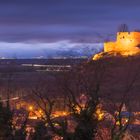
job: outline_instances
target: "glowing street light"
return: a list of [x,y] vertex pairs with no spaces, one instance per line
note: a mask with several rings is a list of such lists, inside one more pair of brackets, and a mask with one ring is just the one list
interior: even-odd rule
[[33,106],[29,106],[29,111],[33,111]]

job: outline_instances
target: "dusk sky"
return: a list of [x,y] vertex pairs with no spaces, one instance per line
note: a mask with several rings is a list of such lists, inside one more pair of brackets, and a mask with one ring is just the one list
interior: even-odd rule
[[119,25],[119,24],[124,23],[128,24],[131,29],[140,28],[140,0],[8,0],[0,0],[0,40],[6,42],[12,42],[33,41],[37,41],[42,42],[64,40],[86,40],[94,40],[95,37],[99,37],[103,35],[106,35],[114,33]]
[[140,29],[140,0],[0,0],[0,42],[11,43],[18,43],[16,42],[25,43],[39,43],[58,42],[66,40],[70,42],[103,42],[104,39],[107,38],[116,32],[119,25],[125,22],[129,26],[130,30]]

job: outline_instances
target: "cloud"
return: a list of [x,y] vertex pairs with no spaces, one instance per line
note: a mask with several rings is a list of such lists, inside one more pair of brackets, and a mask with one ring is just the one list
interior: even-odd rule
[[[62,57],[67,55],[68,56],[74,55],[77,56],[88,55],[92,55],[97,52],[101,51],[103,44],[101,43],[74,43],[67,40],[64,40],[62,41],[50,43],[16,43],[12,43],[0,42],[0,57],[12,58],[16,56],[18,58],[30,58],[42,56],[45,57],[56,57],[60,56]],[[88,50],[90,51],[86,54],[85,53],[85,49]]]
[[104,39],[98,38],[97,33],[105,36],[111,33],[115,33],[117,28],[119,24],[124,23],[128,23],[130,29],[139,28],[138,22],[140,22],[140,18],[138,14],[140,11],[139,7],[140,1],[138,0],[133,1],[131,0],[119,0],[115,1],[111,0],[46,0],[42,1],[38,0],[13,0],[15,1],[7,0],[0,0],[0,41],[11,42],[24,42],[31,41],[35,40],[39,42],[43,42],[65,40],[67,39],[73,41],[82,40],[95,42],[99,39],[102,43]]

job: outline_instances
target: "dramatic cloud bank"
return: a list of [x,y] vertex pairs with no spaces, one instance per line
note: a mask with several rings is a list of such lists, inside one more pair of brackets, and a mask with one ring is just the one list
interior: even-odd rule
[[0,42],[0,57],[13,58],[29,58],[40,57],[40,56],[45,58],[56,57],[74,57],[87,56],[89,57],[98,52],[103,48],[103,44],[101,43],[75,43],[68,41],[64,40],[66,41],[62,41],[50,43],[10,43]]
[[[12,0],[0,0],[0,57],[17,57],[24,58],[29,57],[29,58],[42,56],[46,57],[59,56],[79,56],[84,55],[89,56],[100,50],[101,46],[105,39],[114,38],[115,33],[116,35],[117,27],[122,23],[128,23],[130,30],[139,29],[140,27],[140,17],[138,13],[140,13],[140,0],[116,0],[118,1],[112,0]],[[68,41],[62,41],[64,40],[70,40]]]

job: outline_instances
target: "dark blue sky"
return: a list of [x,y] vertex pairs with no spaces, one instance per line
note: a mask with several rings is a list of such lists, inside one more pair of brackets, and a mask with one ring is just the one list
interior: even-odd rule
[[122,23],[127,23],[131,30],[136,29],[140,29],[140,0],[0,0],[0,42],[53,42],[65,40],[69,40],[73,42],[103,42],[104,39],[113,34],[117,31],[118,26]]

